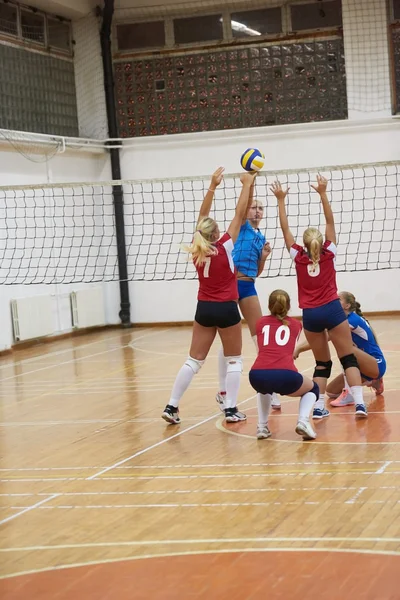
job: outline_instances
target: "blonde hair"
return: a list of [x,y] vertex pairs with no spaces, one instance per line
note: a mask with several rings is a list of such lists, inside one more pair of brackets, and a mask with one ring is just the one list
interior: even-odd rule
[[272,316],[274,316],[280,320],[284,325],[288,325],[285,319],[290,309],[290,298],[286,291],[279,289],[277,289],[270,294],[268,303],[268,307]]
[[311,227],[306,229],[303,235],[303,242],[307,249],[313,264],[313,270],[315,270],[319,262],[323,243],[323,237],[320,231],[315,228]]
[[217,254],[217,250],[213,244],[213,235],[217,228],[217,223],[211,217],[205,217],[198,222],[196,230],[194,234],[192,243],[188,246],[182,246],[183,250],[191,254],[193,260],[196,266],[200,266],[204,263],[206,258],[209,256]]
[[342,296],[346,304],[350,305],[349,311],[354,312],[365,320],[369,325],[375,339],[376,344],[379,345],[378,342],[377,337],[369,322],[365,317],[362,312],[360,303],[356,299],[352,293],[345,291],[339,293],[339,296]]

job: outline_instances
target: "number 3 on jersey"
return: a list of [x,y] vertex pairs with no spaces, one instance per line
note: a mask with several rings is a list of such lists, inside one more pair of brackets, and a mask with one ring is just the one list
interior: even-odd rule
[[[283,346],[287,344],[290,338],[290,331],[289,327],[285,325],[281,325],[275,332],[275,341],[278,346]],[[265,346],[269,345],[270,329],[270,325],[263,326],[262,332],[264,337],[263,344]]]

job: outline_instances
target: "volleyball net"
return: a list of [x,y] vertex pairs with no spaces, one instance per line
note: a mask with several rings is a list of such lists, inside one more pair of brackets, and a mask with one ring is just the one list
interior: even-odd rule
[[[195,270],[181,246],[191,241],[201,203],[209,186],[210,177],[137,181],[116,181],[0,188],[0,284],[41,284],[119,281],[117,241],[113,201],[113,186],[122,185],[128,281],[180,280],[196,278]],[[264,172],[256,178],[255,196],[264,205],[264,217],[259,227],[271,245],[272,252],[261,277],[294,276],[293,265],[285,248],[279,224],[276,200],[268,186],[277,179],[290,189],[287,206],[290,227],[296,239],[301,241],[304,229],[311,225],[323,229],[325,224],[319,195],[310,188],[318,172],[329,179],[328,193],[334,214],[338,240],[337,271],[362,271],[400,268],[400,162],[328,167],[311,170]],[[226,175],[222,184],[217,188],[211,214],[217,221],[221,231],[226,229],[232,219],[241,188],[239,175]]]

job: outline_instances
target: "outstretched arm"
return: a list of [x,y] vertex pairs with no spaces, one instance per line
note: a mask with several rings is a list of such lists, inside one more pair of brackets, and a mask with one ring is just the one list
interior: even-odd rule
[[294,237],[289,227],[288,222],[285,205],[285,199],[288,193],[289,189],[283,190],[281,185],[278,181],[274,182],[270,188],[273,193],[277,199],[278,203],[278,212],[279,216],[280,224],[283,234],[286,246],[289,251],[295,242]]
[[321,200],[323,208],[325,218],[326,222],[326,227],[325,236],[326,240],[330,241],[336,244],[336,234],[335,229],[334,218],[333,214],[327,195],[326,191],[327,187],[327,180],[323,176],[317,175],[317,185],[311,185],[312,188],[319,193]]
[[248,173],[243,173],[240,179],[242,183],[242,188],[237,205],[236,204],[235,215],[227,231],[228,232],[234,243],[238,236],[247,208],[252,187],[257,173],[255,172]]
[[197,225],[201,219],[209,216],[209,214],[214,196],[214,193],[219,184],[222,182],[223,178],[224,167],[219,167],[213,174],[211,180],[209,189],[208,189],[200,208],[199,215],[197,221]]
[[242,225],[246,222],[249,209],[250,209],[253,202],[254,195],[255,181],[255,179],[250,189],[249,197],[247,205],[242,221]]

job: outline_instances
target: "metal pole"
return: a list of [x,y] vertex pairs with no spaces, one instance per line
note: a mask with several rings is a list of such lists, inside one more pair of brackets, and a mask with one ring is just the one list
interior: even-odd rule
[[[114,84],[111,41],[111,28],[114,11],[114,0],[104,0],[103,19],[100,35],[103,65],[105,94],[108,122],[109,138],[118,138],[118,131],[114,90]],[[122,325],[128,327],[131,325],[130,318],[130,307],[125,234],[123,189],[121,185],[115,185],[113,188],[113,200],[116,228],[120,297],[120,310],[119,315]],[[119,148],[110,148],[111,167],[113,180],[121,180],[121,174]]]

